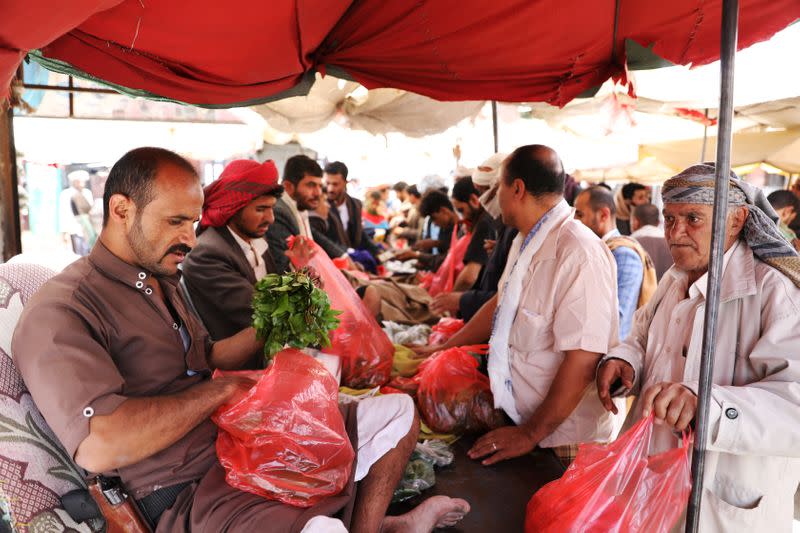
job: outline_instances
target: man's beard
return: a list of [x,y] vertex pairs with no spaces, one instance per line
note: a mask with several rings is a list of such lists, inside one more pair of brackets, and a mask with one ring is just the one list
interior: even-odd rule
[[308,211],[313,210],[317,207],[310,204],[306,199],[302,197],[298,197],[295,201],[297,205],[299,211]]
[[170,253],[177,252],[187,254],[191,251],[190,247],[184,244],[178,244],[172,246],[156,261],[152,251],[156,248],[146,237],[143,230],[140,217],[136,215],[133,226],[126,236],[129,245],[133,251],[139,265],[143,268],[153,273],[161,275],[171,275],[173,273],[161,265],[161,261]]

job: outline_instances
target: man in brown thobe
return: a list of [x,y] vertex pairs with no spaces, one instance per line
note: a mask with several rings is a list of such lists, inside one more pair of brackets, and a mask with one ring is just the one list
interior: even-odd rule
[[[416,418],[412,404],[401,395],[387,396],[345,411],[348,430],[358,454],[352,482],[343,492],[309,509],[291,507],[228,487],[214,449],[216,429],[208,416],[237,393],[253,386],[251,381],[234,375],[210,380],[211,368],[238,369],[261,348],[251,327],[223,340],[212,342],[203,326],[189,313],[177,289],[178,266],[195,243],[194,224],[204,201],[199,179],[191,164],[175,154],[155,147],[130,151],[111,169],[104,196],[104,228],[92,253],[69,266],[47,284],[30,300],[21,317],[12,342],[15,362],[45,419],[75,462],[89,472],[117,475],[157,525],[156,532],[286,531],[291,532],[338,531],[410,531],[454,524],[470,508],[466,502],[445,497],[431,498],[401,518],[383,516],[416,440]],[[171,500],[159,518],[157,500]]]

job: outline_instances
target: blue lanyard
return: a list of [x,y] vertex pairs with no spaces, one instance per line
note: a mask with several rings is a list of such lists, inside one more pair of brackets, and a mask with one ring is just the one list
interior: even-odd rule
[[[521,246],[519,255],[516,259],[507,279],[505,281],[503,288],[503,292],[505,293],[510,278],[517,266],[518,261],[525,249],[547,220],[558,205],[558,204],[546,212],[530,231],[525,238]],[[492,336],[494,333],[497,316],[500,309],[499,301],[498,304],[494,311],[492,321]]]

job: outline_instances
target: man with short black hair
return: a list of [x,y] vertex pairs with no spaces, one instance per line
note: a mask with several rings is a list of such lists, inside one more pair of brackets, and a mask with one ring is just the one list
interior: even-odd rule
[[642,184],[632,182],[625,185],[613,196],[616,203],[616,224],[618,229],[622,235],[630,235],[631,231],[630,220],[631,212],[636,206],[650,203],[650,189]]
[[305,155],[295,155],[288,159],[285,165],[282,184],[285,191],[273,208],[275,221],[268,229],[266,236],[278,273],[289,270],[290,263],[285,254],[288,248],[287,239],[291,236],[303,236],[317,242],[324,251],[332,258],[347,257],[347,248],[323,234],[313,232],[308,219],[310,210],[315,210],[322,199],[322,169],[316,161]]
[[793,192],[788,190],[777,190],[767,196],[768,201],[779,216],[779,222],[778,226],[781,233],[797,250],[800,246],[800,241],[798,241],[797,234],[792,230],[790,226],[796,219],[800,210],[800,202]]
[[462,294],[473,286],[488,260],[488,253],[484,246],[486,240],[495,240],[497,236],[497,228],[492,218],[482,206],[479,197],[479,192],[474,185],[471,177],[463,177],[455,183],[451,195],[452,203],[468,227],[471,234],[468,246],[463,259],[463,268],[455,280],[452,292],[439,294],[434,299],[431,306],[431,310],[439,315],[448,312],[455,314],[458,310]]
[[223,339],[251,325],[253,310],[251,305],[255,284],[269,273],[276,273],[276,268],[264,236],[274,219],[273,209],[284,190],[278,183],[278,172],[272,160],[261,163],[248,160],[236,160],[227,165],[218,179],[204,188],[204,201],[197,243],[183,264],[183,282],[193,305],[213,340]]
[[211,379],[213,369],[236,370],[264,346],[250,327],[226,339],[212,342],[203,326],[189,311],[178,289],[178,266],[195,244],[194,225],[202,211],[203,195],[200,179],[190,164],[177,155],[159,148],[142,148],[127,153],[111,168],[104,197],[107,215],[100,238],[88,257],[79,259],[42,286],[24,308],[12,340],[14,361],[45,420],[75,463],[89,472],[119,477],[131,499],[135,500],[157,533],[240,531],[366,531],[418,532],[455,524],[470,509],[466,501],[437,496],[429,499],[406,515],[390,518],[384,515],[417,440],[419,424],[411,398],[399,394],[365,399],[353,407],[342,407],[348,434],[357,457],[350,480],[344,490],[308,508],[298,508],[234,488],[226,482],[226,472],[216,455],[217,428],[210,417],[218,408],[250,390],[255,382],[234,372]]
[[594,186],[582,191],[575,199],[575,218],[579,220],[603,240],[612,252],[616,265],[620,341],[624,339],[630,330],[634,312],[648,301],[657,286],[656,272],[651,258],[639,243],[633,239],[621,235],[615,221],[615,204],[613,196],[604,187]]
[[362,203],[347,193],[348,169],[346,165],[338,160],[326,166],[324,172],[324,180],[327,190],[327,200],[331,207],[328,216],[328,228],[327,237],[347,249],[358,249],[365,250],[377,260],[380,251],[364,231],[362,216]]
[[453,244],[453,235],[455,230],[456,237],[460,236],[457,228],[459,219],[451,202],[446,193],[436,190],[429,190],[422,198],[419,205],[419,212],[422,217],[428,217],[439,229],[439,236],[435,245],[436,253],[416,252],[407,251],[400,255],[404,259],[417,258],[423,267],[429,270],[436,270],[440,266]]

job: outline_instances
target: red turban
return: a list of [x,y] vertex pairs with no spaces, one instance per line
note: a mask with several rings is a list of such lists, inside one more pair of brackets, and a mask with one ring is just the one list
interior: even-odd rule
[[218,227],[226,225],[232,216],[257,197],[267,194],[278,188],[278,172],[274,162],[270,160],[260,163],[250,160],[235,160],[227,165],[219,178],[204,188],[204,201],[201,219],[200,223],[201,227]]

